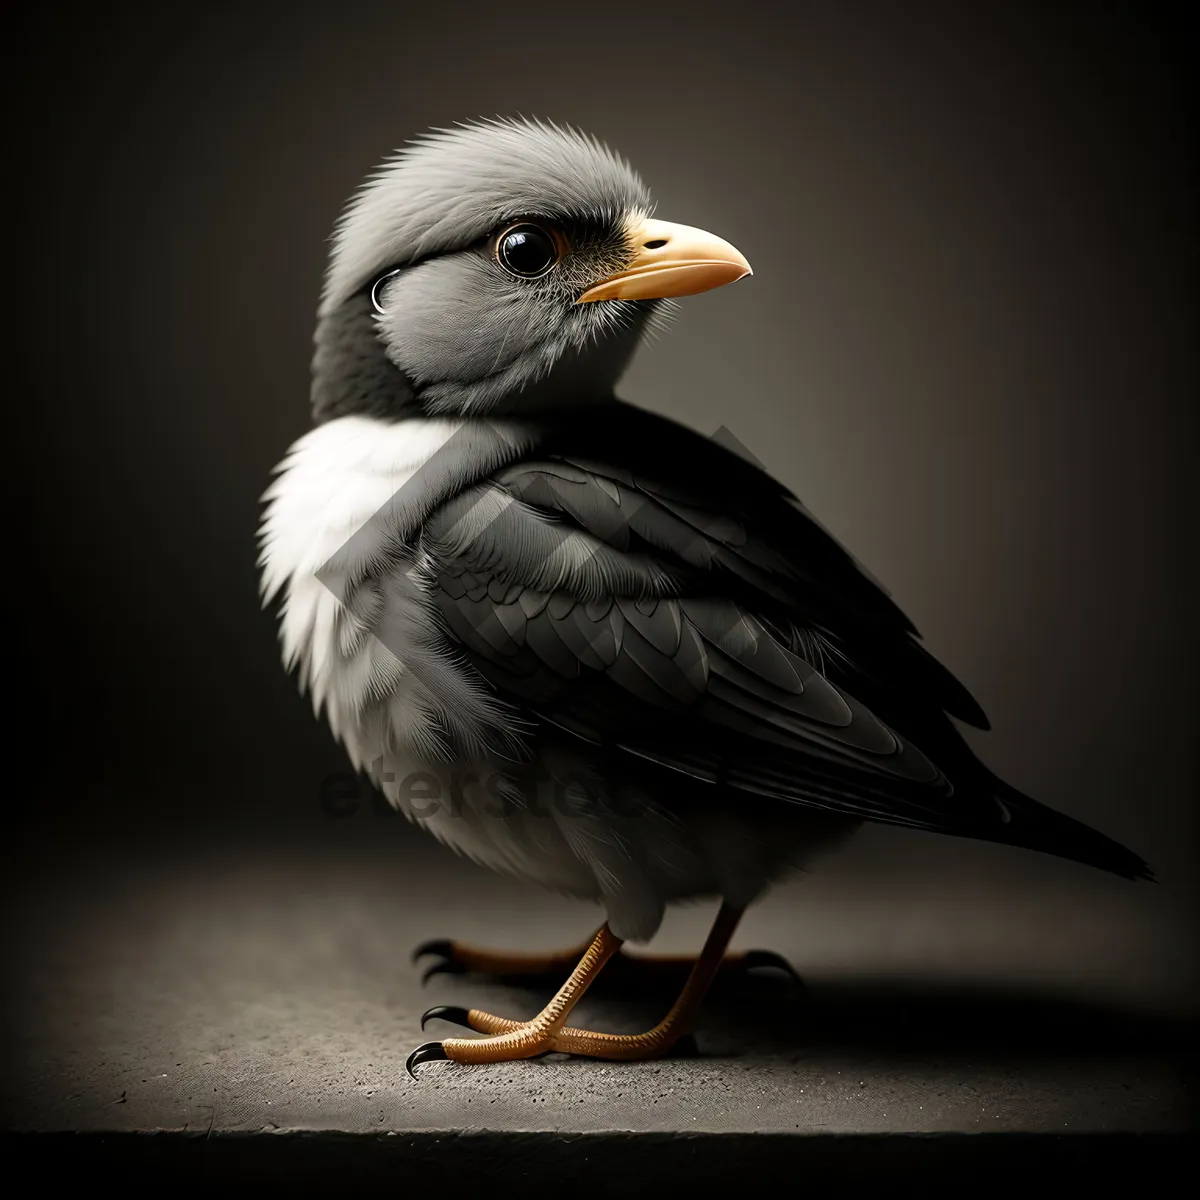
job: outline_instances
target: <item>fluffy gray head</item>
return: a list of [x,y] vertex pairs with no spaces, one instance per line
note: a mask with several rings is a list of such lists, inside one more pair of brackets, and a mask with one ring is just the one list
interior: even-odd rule
[[[628,164],[588,135],[542,122],[493,120],[430,133],[397,153],[367,181],[339,221],[321,303],[314,368],[314,406],[318,419],[353,411],[400,415],[405,412],[474,412],[554,401],[554,393],[608,392],[630,356],[655,301],[608,301],[575,305],[580,293],[629,262],[628,229],[650,213],[649,192]],[[558,239],[562,255],[546,273],[530,279],[507,270],[496,250],[499,235],[521,221],[532,221]]]

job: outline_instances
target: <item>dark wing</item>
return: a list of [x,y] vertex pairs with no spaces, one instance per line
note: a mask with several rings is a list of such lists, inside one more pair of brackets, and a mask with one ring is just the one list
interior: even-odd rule
[[[1005,787],[973,756],[946,713],[985,726],[983,715],[963,687],[923,649],[912,627],[892,601],[776,482],[715,444],[671,426],[663,447],[646,438],[605,449],[604,438],[591,437],[588,460],[563,450],[511,465],[442,506],[425,530],[436,602],[452,639],[503,698],[586,741],[633,754],[711,784],[872,820],[1025,844],[1089,861],[1112,856],[1114,843]],[[1123,850],[1122,874],[1142,864]]]

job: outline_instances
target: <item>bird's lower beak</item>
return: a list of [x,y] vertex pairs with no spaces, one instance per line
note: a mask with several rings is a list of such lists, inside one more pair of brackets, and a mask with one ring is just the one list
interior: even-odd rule
[[719,237],[699,229],[657,220],[645,220],[630,231],[630,239],[635,254],[633,262],[623,270],[606,278],[587,290],[578,298],[577,303],[605,300],[629,300],[668,298],[697,294],[735,281],[752,273],[749,263],[736,248]]

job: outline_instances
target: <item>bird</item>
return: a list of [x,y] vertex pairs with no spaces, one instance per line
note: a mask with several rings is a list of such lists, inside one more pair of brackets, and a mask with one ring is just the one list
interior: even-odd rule
[[[888,824],[1048,853],[1132,880],[1154,879],[1147,862],[1109,837],[1028,797],[990,771],[958,727],[990,728],[969,690],[935,658],[893,598],[789,490],[737,449],[617,397],[617,384],[636,350],[676,315],[680,299],[752,277],[748,259],[723,237],[658,218],[647,186],[626,159],[574,125],[498,116],[433,129],[401,145],[352,195],[335,227],[312,340],[310,426],[284,454],[263,497],[258,537],[261,604],[276,607],[282,659],[350,759],[399,812],[455,851],[485,867],[600,906],[605,921],[580,947],[545,956],[439,940],[417,948],[451,970],[560,973],[561,987],[531,1021],[446,1006],[426,1012],[476,1033],[417,1046],[407,1062],[502,1063],[555,1052],[627,1062],[660,1058],[689,1046],[702,1002],[720,971],[752,957],[727,953],[742,914],[780,880],[832,854],[866,823]],[[566,1024],[574,1006],[602,971],[654,937],[670,904],[715,900],[715,921],[669,1012],[644,1034],[616,1035]]]

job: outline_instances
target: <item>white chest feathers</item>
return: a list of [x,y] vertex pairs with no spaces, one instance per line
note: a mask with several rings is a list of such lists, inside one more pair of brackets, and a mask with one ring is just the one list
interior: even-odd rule
[[366,728],[369,702],[387,694],[402,702],[404,666],[392,649],[370,636],[319,572],[460,429],[462,421],[421,418],[388,423],[361,416],[349,416],[318,426],[295,443],[275,471],[276,478],[263,497],[265,511],[259,533],[262,600],[265,606],[282,595],[280,637],[285,668],[299,668],[301,688],[309,693],[316,713],[324,710],[334,732],[359,767],[365,767],[381,749],[382,730]]

